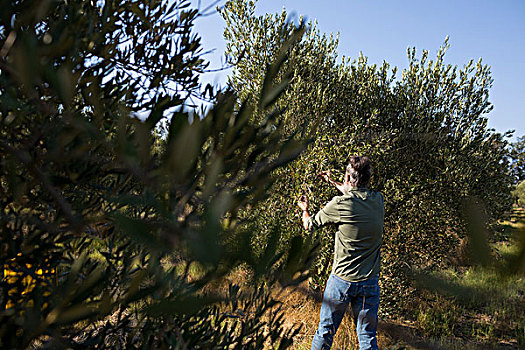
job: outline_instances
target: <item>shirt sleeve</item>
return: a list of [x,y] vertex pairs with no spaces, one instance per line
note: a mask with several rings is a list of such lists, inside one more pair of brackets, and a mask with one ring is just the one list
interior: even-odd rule
[[309,217],[307,222],[308,224],[308,230],[312,231],[317,229],[327,224],[339,223],[340,219],[340,213],[338,209],[338,202],[335,197],[328,203],[317,213],[313,216]]

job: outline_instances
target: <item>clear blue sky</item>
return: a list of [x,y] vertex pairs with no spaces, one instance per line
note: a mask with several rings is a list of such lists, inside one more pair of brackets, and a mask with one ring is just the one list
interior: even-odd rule
[[[319,30],[326,33],[340,33],[339,55],[356,58],[361,52],[368,57],[370,63],[380,63],[384,60],[401,69],[407,67],[406,49],[413,46],[419,51],[428,49],[432,58],[448,34],[450,46],[446,56],[446,62],[462,67],[471,58],[476,60],[480,58],[491,67],[494,83],[489,97],[495,108],[489,115],[489,126],[500,132],[515,129],[515,136],[525,135],[525,0],[452,0],[428,1],[398,0],[394,1],[372,0],[258,0],[257,14],[280,12],[284,6],[289,14],[302,15],[308,20],[317,20]],[[197,20],[196,30],[202,37],[204,50],[215,50],[205,57],[211,62],[211,68],[220,68],[225,46],[223,37],[224,21],[215,13]],[[228,71],[216,73],[207,73],[202,81],[224,85]],[[202,0],[199,5],[204,8],[214,1]],[[192,0],[195,6],[200,2]],[[219,7],[226,2],[220,1]]]

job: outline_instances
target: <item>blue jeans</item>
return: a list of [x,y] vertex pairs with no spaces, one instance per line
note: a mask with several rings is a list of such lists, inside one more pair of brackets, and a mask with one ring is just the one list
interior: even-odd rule
[[319,326],[314,336],[311,349],[313,350],[330,349],[333,341],[334,336],[343,318],[345,311],[350,303],[359,342],[360,349],[378,349],[376,335],[378,320],[379,292],[378,277],[359,282],[349,282],[331,273],[324,292],[320,315],[320,319]]

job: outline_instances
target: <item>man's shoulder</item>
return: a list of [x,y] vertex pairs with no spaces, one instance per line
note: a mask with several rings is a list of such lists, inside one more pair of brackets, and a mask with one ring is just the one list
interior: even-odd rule
[[345,195],[336,196],[335,195],[329,203],[332,203],[337,204],[342,202],[346,200],[352,196],[348,194],[343,194]]
[[326,211],[337,210],[337,209],[342,201],[344,201],[344,196],[334,196],[331,200],[324,205],[323,209],[326,213]]
[[371,190],[369,190],[370,193],[376,196],[383,198],[383,194],[379,191]]
[[325,206],[327,206],[337,204],[340,202],[340,198],[343,196],[334,196],[330,201],[326,202]]

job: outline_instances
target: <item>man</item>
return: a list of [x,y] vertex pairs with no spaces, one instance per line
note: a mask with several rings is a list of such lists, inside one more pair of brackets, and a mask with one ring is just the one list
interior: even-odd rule
[[376,335],[378,318],[379,294],[380,250],[382,239],[384,212],[383,197],[381,193],[366,189],[372,174],[369,158],[360,156],[352,156],[346,170],[344,183],[338,183],[332,180],[329,172],[320,173],[323,179],[335,185],[344,195],[335,197],[322,209],[312,217],[308,211],[308,200],[306,196],[301,197],[298,204],[302,211],[303,228],[310,231],[328,224],[335,224],[337,228],[335,239],[335,252],[332,271],[325,289],[320,314],[320,322],[312,343],[312,349],[330,349],[335,334],[345,313],[346,308],[350,305],[361,349],[378,349]]

